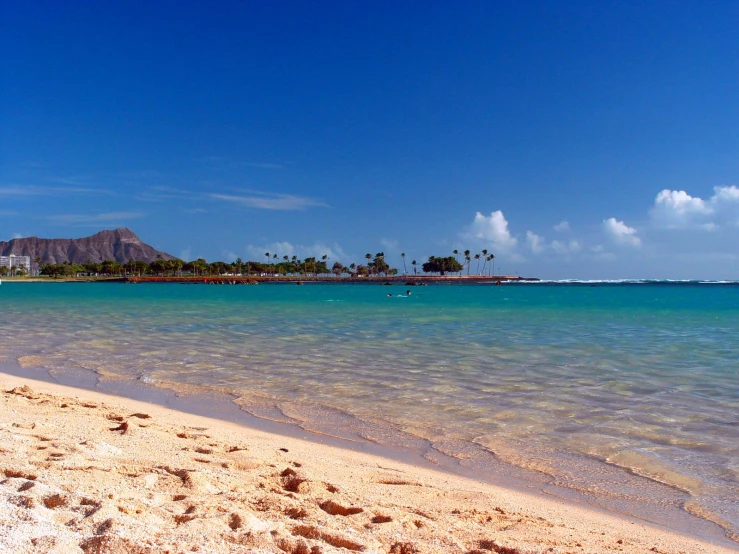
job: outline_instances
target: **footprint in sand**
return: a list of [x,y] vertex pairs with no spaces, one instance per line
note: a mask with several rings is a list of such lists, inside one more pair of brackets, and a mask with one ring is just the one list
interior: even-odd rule
[[240,515],[235,513],[231,513],[229,517],[229,521],[228,525],[234,531],[242,527],[243,523],[243,519]]
[[390,550],[390,554],[418,554],[421,552],[415,544],[410,542],[397,542],[392,545]]
[[23,492],[28,490],[34,487],[36,483],[33,481],[27,481],[21,485],[18,489],[18,492]]
[[366,549],[364,545],[337,533],[322,529],[316,526],[310,525],[299,525],[292,529],[293,536],[301,536],[307,539],[321,540],[337,548],[344,548],[353,551],[362,551]]
[[4,469],[3,472],[8,478],[23,478],[31,481],[35,481],[37,479],[37,475],[23,470],[9,469]]
[[129,426],[128,422],[124,421],[118,426],[113,428],[108,429],[111,431],[121,431],[121,434],[125,434],[129,431]]
[[53,494],[44,498],[43,501],[44,506],[49,509],[55,509],[62,506],[66,506],[68,503],[68,499],[60,494]]
[[360,507],[346,507],[339,504],[333,501],[329,500],[319,504],[319,507],[325,512],[332,515],[348,516],[358,514],[364,512],[364,509]]
[[308,480],[307,479],[298,475],[296,471],[290,468],[286,468],[280,475],[282,485],[283,489],[289,492],[300,492],[300,485],[304,483]]

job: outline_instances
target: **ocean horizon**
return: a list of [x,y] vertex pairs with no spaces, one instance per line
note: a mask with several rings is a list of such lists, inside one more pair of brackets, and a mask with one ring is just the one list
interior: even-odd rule
[[417,457],[432,465],[491,482],[506,483],[660,524],[698,536],[739,538],[739,379],[739,281],[563,280],[487,285],[432,285],[425,287],[358,285],[347,287],[266,285],[252,287],[159,285],[15,283],[0,287],[2,356],[4,367],[118,394],[147,395],[146,390],[173,393],[183,409],[205,397],[222,398],[231,408],[255,418],[356,445],[372,445]]

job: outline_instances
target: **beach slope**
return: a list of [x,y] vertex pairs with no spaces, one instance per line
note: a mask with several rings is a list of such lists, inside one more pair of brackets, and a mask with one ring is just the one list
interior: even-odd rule
[[233,424],[174,411],[159,406],[118,397],[0,374],[0,551],[11,553],[83,553],[236,552],[312,554],[337,552],[502,554],[592,552],[720,553],[734,551],[648,525],[559,502],[389,460],[288,437],[268,434]]

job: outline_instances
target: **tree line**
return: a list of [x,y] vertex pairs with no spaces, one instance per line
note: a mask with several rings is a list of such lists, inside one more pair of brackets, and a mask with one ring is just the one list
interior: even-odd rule
[[[90,261],[79,264],[67,262],[56,264],[43,264],[37,259],[40,274],[52,277],[107,276],[181,276],[186,274],[197,276],[218,276],[229,275],[252,276],[274,275],[293,276],[343,275],[352,276],[390,276],[399,274],[399,270],[388,265],[383,251],[373,255],[367,252],[364,263],[344,265],[337,260],[329,266],[330,259],[328,255],[300,259],[296,256],[281,255],[265,252],[265,261],[244,261],[239,257],[232,263],[222,261],[208,262],[202,258],[187,262],[179,259],[164,260],[161,256],[149,263],[133,260],[122,264],[112,259],[99,262]],[[432,256],[421,265],[415,259],[410,262],[412,273],[417,276],[419,264],[423,274],[437,274],[462,273],[466,267],[468,276],[473,260],[477,261],[476,275],[484,275],[487,263],[495,258],[484,249],[480,254],[472,255],[469,250],[464,250],[462,264],[459,260],[460,253],[455,249],[452,256],[442,257]],[[405,253],[401,253],[404,275],[408,274]]]
[[389,267],[384,258],[386,256],[382,252],[375,255],[367,254],[367,265],[353,264],[346,266],[336,260],[329,268],[329,256],[324,254],[321,258],[311,257],[302,259],[285,255],[280,257],[276,254],[265,253],[265,262],[236,260],[230,263],[221,261],[209,262],[202,258],[187,262],[179,259],[166,260],[160,257],[150,263],[133,260],[126,263],[120,263],[114,260],[107,260],[100,262],[89,261],[79,264],[67,262],[40,265],[39,274],[54,277],[93,276],[180,276],[184,274],[203,276],[241,275],[246,276],[275,275],[349,275],[395,275],[399,270]]

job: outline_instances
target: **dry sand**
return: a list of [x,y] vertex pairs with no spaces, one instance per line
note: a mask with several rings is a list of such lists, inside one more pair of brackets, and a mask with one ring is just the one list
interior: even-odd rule
[[156,405],[0,374],[0,553],[134,553],[237,552],[311,554],[355,551],[400,554],[425,553],[567,553],[596,552],[717,553],[734,551],[654,527],[579,507],[389,460],[306,441],[268,434],[233,424],[170,410]]

